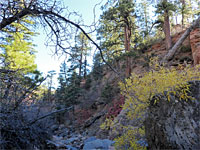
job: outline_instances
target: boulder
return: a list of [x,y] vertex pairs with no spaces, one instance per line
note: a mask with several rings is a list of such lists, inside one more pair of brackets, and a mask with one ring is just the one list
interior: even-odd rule
[[112,148],[112,146],[114,143],[115,142],[107,139],[100,140],[102,139],[97,139],[93,137],[88,139],[84,142],[84,145],[83,150],[91,150],[95,149],[104,150],[110,150],[108,149]]
[[93,141],[98,139],[97,138],[93,136],[88,138],[83,142],[86,143]]
[[186,101],[184,100],[179,100],[179,98],[172,95],[170,101],[168,101],[165,95],[160,95],[160,100],[154,105],[154,99],[151,101],[148,112],[148,117],[146,118],[145,125],[146,136],[148,143],[148,149],[189,149],[193,150],[196,149],[200,149],[200,81],[193,81],[189,82],[190,86],[190,96],[194,98]]

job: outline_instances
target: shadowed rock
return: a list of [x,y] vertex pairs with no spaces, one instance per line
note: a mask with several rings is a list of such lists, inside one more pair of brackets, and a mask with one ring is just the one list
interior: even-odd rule
[[189,149],[193,150],[196,149],[200,149],[200,81],[193,81],[188,83],[192,86],[190,86],[190,95],[195,99],[186,101],[184,100],[179,100],[179,98],[172,95],[170,101],[168,101],[165,95],[161,95],[158,103],[154,104],[154,99],[152,99],[149,109],[148,116],[145,122],[145,127],[146,135],[148,143],[148,149]]

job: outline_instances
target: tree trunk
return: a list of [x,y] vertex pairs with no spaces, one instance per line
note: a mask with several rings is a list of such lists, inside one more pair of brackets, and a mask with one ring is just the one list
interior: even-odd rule
[[79,77],[81,77],[82,66],[83,52],[84,45],[83,42],[84,42],[82,38],[81,45],[82,43],[81,50],[81,54],[79,62]]
[[86,54],[85,56],[84,69],[84,79],[86,79],[87,71],[87,60],[86,56],[87,58]]
[[181,10],[182,20],[182,28],[183,30],[185,26],[184,23],[185,15],[184,11],[186,6],[185,5],[185,0],[181,0],[182,6]]
[[172,59],[176,51],[181,45],[183,42],[194,28],[199,25],[200,25],[200,17],[184,32],[184,33],[176,43],[168,52],[165,56],[161,62],[161,63],[165,63],[171,59]]
[[[128,26],[128,22],[127,22],[124,28],[125,38],[125,48],[126,52],[130,52],[130,43],[131,31],[129,27]],[[129,77],[131,73],[131,60],[129,56],[127,56],[126,61],[126,77]]]
[[164,17],[164,27],[165,39],[166,49],[169,50],[172,46],[172,42],[170,33],[170,29],[169,16],[168,10],[165,10]]
[[79,77],[81,77],[82,67],[82,59],[83,55],[81,51],[81,56],[79,62]]

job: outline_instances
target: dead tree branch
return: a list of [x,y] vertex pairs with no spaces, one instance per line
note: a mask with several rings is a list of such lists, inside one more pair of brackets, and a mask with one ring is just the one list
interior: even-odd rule
[[92,43],[92,44],[96,46],[96,47],[100,52],[101,57],[104,63],[108,66],[109,66],[109,68],[117,74],[119,75],[119,74],[108,62],[104,59],[102,50],[98,44],[91,38],[81,26],[73,22],[58,14],[54,12],[50,11],[43,10],[39,11],[35,10],[37,11],[34,12],[38,14],[49,15],[47,14],[55,16],[61,19],[67,23],[70,23],[71,24],[80,30]]
[[[114,69],[104,58],[103,53],[101,48],[86,32],[80,25],[66,18],[58,13],[62,10],[59,10],[55,12],[53,11],[53,7],[50,8],[52,9],[44,9],[41,7],[34,5],[31,6],[23,8],[20,12],[10,17],[10,16],[6,18],[4,16],[0,24],[0,31],[7,26],[16,21],[23,18],[24,17],[30,15],[35,16],[44,20],[50,28],[51,29],[53,29],[53,27],[50,22],[49,24],[48,20],[49,16],[58,30],[53,30],[54,34],[56,37],[56,42],[57,46],[63,49],[62,45],[61,44],[62,39],[63,38],[58,37],[59,32],[59,28],[57,25],[61,26],[61,28],[63,28],[60,21],[64,21],[67,24],[69,24],[75,27],[81,31],[91,42],[92,44],[96,46],[96,47],[99,51],[102,59],[105,64],[113,71],[118,75],[120,76],[119,72]],[[57,39],[59,38],[59,40]]]
[[47,117],[51,116],[55,114],[60,113],[71,110],[72,108],[73,110],[73,106],[70,107],[66,108],[65,108],[55,111],[52,112],[40,117],[29,123],[28,122],[28,126],[30,126],[37,122],[38,121]]

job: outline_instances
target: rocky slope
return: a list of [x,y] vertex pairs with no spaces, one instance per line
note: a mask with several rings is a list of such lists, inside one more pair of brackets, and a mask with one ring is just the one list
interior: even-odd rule
[[[117,133],[113,132],[112,129],[109,131],[100,130],[100,126],[104,121],[106,117],[109,113],[110,108],[112,109],[115,103],[119,101],[120,94],[119,89],[117,89],[120,78],[113,72],[107,67],[103,67],[103,74],[102,78],[96,80],[92,78],[92,80],[90,88],[86,90],[84,95],[81,98],[81,103],[75,106],[73,110],[69,112],[65,113],[62,120],[64,125],[68,130],[72,130],[70,134],[63,139],[65,140],[75,137],[76,140],[69,145],[78,149],[81,147],[77,147],[77,142],[83,149],[84,145],[84,141],[93,136],[97,139],[99,138],[104,139],[113,139],[123,133],[123,128],[120,128],[120,124],[124,124],[126,125],[131,124],[132,126],[133,122],[125,118],[127,112],[123,111],[115,118],[116,126],[118,126]],[[148,71],[148,64],[151,57],[156,56],[161,58],[168,52],[166,52],[164,40],[160,40],[142,53],[139,53],[134,56],[132,62],[132,71],[138,74]],[[199,35],[199,28],[190,33],[192,34],[184,42],[179,50],[176,54],[173,60],[170,61],[169,64],[174,66],[178,66],[178,64],[183,64],[185,65],[194,63],[193,62],[192,52],[191,49],[195,49],[193,53],[199,51],[200,39],[195,38]],[[125,68],[123,62],[118,61],[112,64],[118,66],[119,71],[123,74]],[[172,39],[173,43],[174,43],[180,38],[184,31],[175,34]],[[112,94],[112,98],[107,97],[106,101],[102,96],[104,90],[108,92],[107,95]],[[104,88],[108,86],[113,87],[109,92],[108,88]],[[59,137],[60,137],[59,133],[54,135]],[[101,143],[103,141],[97,141],[97,143]],[[114,91],[114,93],[111,92]]]

